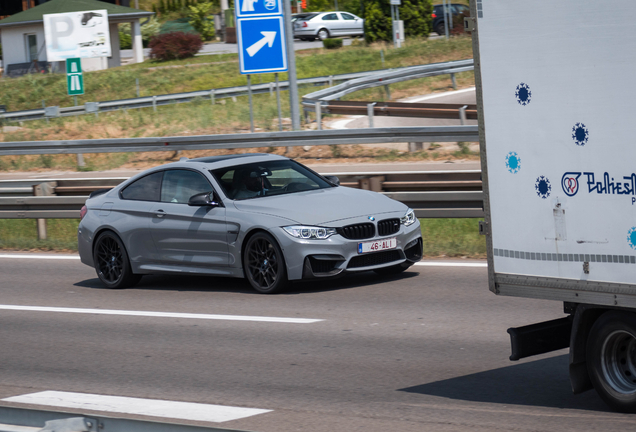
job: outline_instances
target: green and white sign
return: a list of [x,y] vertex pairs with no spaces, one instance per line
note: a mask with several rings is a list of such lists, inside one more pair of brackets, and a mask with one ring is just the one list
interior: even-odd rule
[[68,91],[68,95],[84,95],[84,88],[83,75],[81,67],[81,58],[70,58],[66,60],[67,82]]

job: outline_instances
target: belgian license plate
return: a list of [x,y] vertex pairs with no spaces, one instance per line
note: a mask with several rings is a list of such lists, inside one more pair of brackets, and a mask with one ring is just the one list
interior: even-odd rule
[[390,238],[389,239],[377,240],[378,241],[366,242],[358,243],[358,254],[381,251],[386,250],[393,249],[397,247],[397,238]]

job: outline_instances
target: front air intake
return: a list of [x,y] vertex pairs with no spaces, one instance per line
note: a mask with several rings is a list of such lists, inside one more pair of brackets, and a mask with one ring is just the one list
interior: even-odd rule
[[386,236],[391,235],[397,233],[400,229],[400,219],[394,218],[396,219],[389,219],[383,220],[378,222],[378,234],[381,236]]
[[366,239],[371,238],[375,236],[375,226],[371,223],[364,223],[358,224],[350,225],[343,227],[337,229],[338,234],[347,239],[356,240]]

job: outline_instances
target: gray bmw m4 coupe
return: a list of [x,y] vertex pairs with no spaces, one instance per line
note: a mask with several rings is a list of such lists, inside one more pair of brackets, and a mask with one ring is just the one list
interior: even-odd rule
[[339,186],[336,177],[324,177],[288,158],[269,154],[243,154],[183,160],[151,169],[133,177],[112,189],[93,192],[82,209],[78,235],[79,252],[82,262],[95,268],[99,278],[108,288],[124,288],[134,286],[144,274],[197,274],[245,278],[260,293],[279,293],[292,281],[336,276],[345,272],[374,271],[379,274],[400,273],[422,258],[422,243],[420,225],[412,210],[405,205],[374,192]]

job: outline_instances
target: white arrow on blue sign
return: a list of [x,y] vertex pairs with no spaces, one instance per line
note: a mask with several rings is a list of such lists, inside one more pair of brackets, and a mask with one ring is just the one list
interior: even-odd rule
[[237,28],[239,50],[240,70],[241,74],[248,74],[272,72],[283,72],[288,71],[283,17],[279,16],[265,17],[244,18],[237,20]]

